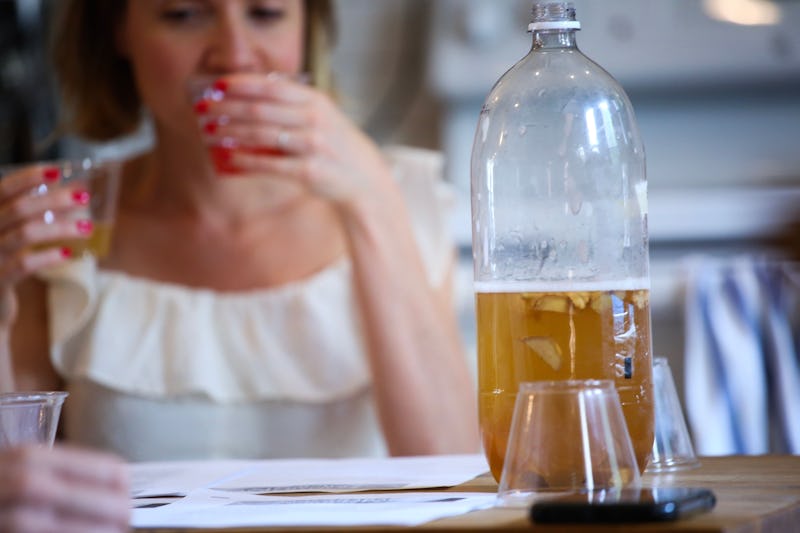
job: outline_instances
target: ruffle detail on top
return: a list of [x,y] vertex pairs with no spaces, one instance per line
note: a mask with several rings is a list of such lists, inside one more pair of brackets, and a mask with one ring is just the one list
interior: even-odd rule
[[[345,258],[308,278],[270,289],[226,293],[151,280],[99,269],[94,258],[87,257],[60,265],[41,274],[48,284],[51,361],[66,381],[87,380],[121,393],[156,399],[206,398],[218,403],[248,403],[267,400],[312,403],[326,403],[349,398],[370,388],[371,382],[362,322],[353,287],[351,263]],[[441,177],[442,155],[426,150],[395,147],[384,151],[406,200],[416,240],[432,286],[442,285],[454,259],[449,220],[452,195]]]
[[403,194],[409,211],[413,232],[427,271],[428,279],[432,286],[440,287],[452,270],[454,258],[454,245],[452,236],[451,219],[455,201],[451,186],[442,179],[444,162],[442,154],[437,151],[401,146],[391,146],[384,148],[383,152],[392,169],[397,182]]
[[[68,380],[86,378],[115,390],[151,398],[206,397],[221,403],[250,402],[256,400],[280,400],[315,403],[347,398],[368,387],[371,379],[362,341],[363,336],[351,283],[350,263],[344,259],[306,280],[271,289],[237,293],[219,293],[98,270],[94,259],[84,258],[48,272],[52,357],[56,369]],[[330,303],[337,302],[335,313]]]

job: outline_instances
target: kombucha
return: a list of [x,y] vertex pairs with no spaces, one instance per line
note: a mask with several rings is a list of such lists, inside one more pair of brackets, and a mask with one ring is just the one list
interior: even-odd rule
[[241,174],[242,170],[232,164],[231,159],[235,151],[256,155],[285,155],[284,151],[268,147],[247,148],[243,147],[231,147],[219,145],[211,145],[209,148],[209,155],[215,169],[218,174]]
[[500,478],[518,383],[526,381],[581,379],[612,379],[616,385],[640,470],[643,470],[652,447],[654,426],[649,291],[645,282],[630,281],[615,289],[606,284],[587,284],[562,291],[556,290],[550,285],[522,283],[516,284],[478,283],[476,287],[476,306],[478,337],[479,413],[483,448],[495,479]]
[[85,239],[66,239],[53,241],[40,245],[33,246],[33,250],[41,250],[53,247],[62,247],[69,248],[73,257],[79,257],[85,253],[90,253],[98,259],[102,259],[108,255],[110,248],[113,229],[113,222],[108,222],[92,221],[92,234]]

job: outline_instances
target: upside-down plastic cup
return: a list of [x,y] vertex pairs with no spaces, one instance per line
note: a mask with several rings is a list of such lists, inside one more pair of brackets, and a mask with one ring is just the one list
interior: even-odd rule
[[0,449],[26,445],[36,444],[52,448],[63,402],[68,395],[67,392],[53,391],[55,392],[20,392],[0,394]]
[[521,383],[516,399],[504,465],[499,486],[497,505],[511,507],[526,506],[535,500],[571,493],[639,486],[640,481],[639,470],[617,392],[611,380],[565,380]]
[[700,466],[692,444],[675,385],[673,376],[667,359],[663,357],[655,357],[653,361],[654,402],[655,410],[655,436],[650,460],[645,470],[648,473],[662,473],[694,468]]

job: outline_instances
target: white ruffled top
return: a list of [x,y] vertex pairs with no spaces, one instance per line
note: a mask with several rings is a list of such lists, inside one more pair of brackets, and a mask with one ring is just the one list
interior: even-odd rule
[[[349,259],[341,259],[311,277],[278,287],[244,292],[220,292],[134,277],[121,272],[101,270],[89,256],[47,272],[51,359],[71,393],[64,406],[65,435],[69,441],[114,451],[132,461],[211,458],[324,457],[383,455],[386,450],[370,394],[371,380]],[[449,230],[449,191],[441,179],[441,158],[434,152],[397,147],[386,151],[408,203],[417,241],[433,285],[441,283],[453,258]]]

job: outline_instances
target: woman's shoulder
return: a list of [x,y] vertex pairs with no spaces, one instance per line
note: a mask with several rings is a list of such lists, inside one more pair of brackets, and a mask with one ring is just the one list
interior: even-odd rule
[[395,145],[383,147],[383,152],[393,171],[395,178],[404,197],[419,250],[426,265],[429,278],[434,286],[438,286],[445,280],[453,259],[454,247],[452,240],[452,221],[455,199],[451,184],[445,181],[443,173],[445,160],[441,152],[429,149],[406,146]]
[[443,154],[436,150],[405,145],[387,145],[382,148],[385,157],[399,178],[423,179],[441,181],[443,176],[444,160]]
[[450,184],[444,180],[444,158],[441,152],[429,149],[400,145],[392,145],[382,148],[383,152],[404,195],[411,211],[412,216],[419,214],[436,215],[436,217],[449,215],[449,211],[452,207],[454,197]]

